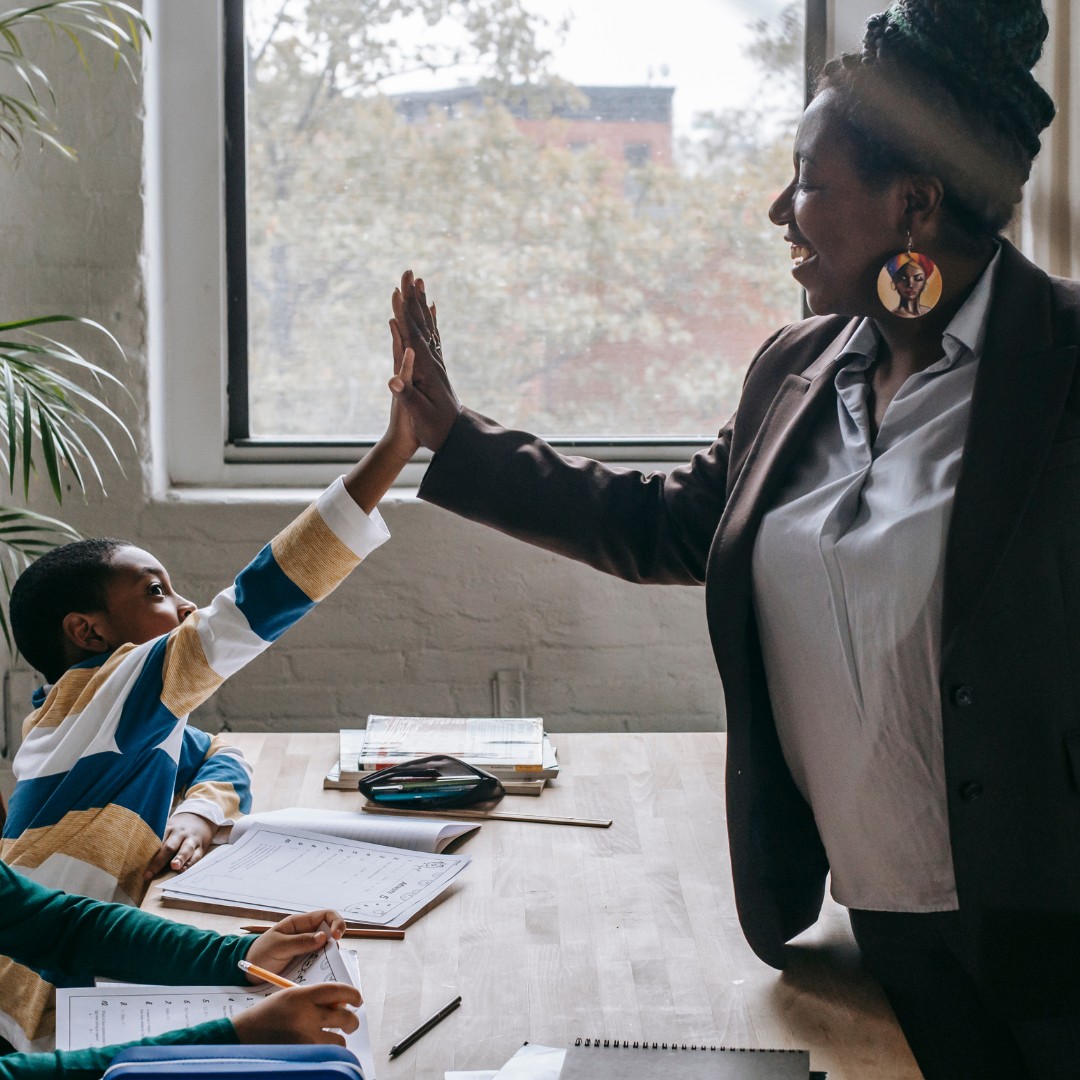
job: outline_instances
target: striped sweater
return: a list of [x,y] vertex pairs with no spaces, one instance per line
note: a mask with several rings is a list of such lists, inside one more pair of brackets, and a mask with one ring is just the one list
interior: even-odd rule
[[[263,550],[210,605],[191,614],[171,633],[138,645],[129,644],[74,666],[57,681],[24,725],[25,737],[13,764],[17,782],[11,801],[0,857],[37,882],[104,900],[138,904],[147,890],[141,874],[160,846],[167,818],[178,810],[196,812],[221,825],[248,807],[246,764],[236,752],[187,725],[187,715],[337,586],[359,562],[389,536],[377,510],[369,517],[353,502],[340,478]],[[53,989],[58,979],[0,957],[0,1034],[19,1050],[48,1049],[54,1036]]]

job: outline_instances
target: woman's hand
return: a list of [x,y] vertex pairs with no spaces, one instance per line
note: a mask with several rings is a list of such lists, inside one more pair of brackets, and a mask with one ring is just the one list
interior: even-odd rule
[[213,823],[197,814],[185,812],[174,814],[168,819],[161,846],[144,871],[144,879],[148,881],[168,865],[169,869],[179,871],[186,869],[201,859],[210,849],[216,827]]
[[433,451],[439,451],[462,409],[450,382],[444,364],[434,305],[428,306],[422,279],[414,279],[411,270],[402,275],[401,287],[395,290],[392,299],[394,317],[390,323],[393,342],[395,375],[388,383],[397,403],[402,407],[417,441]]
[[[327,933],[319,929],[324,923],[330,926],[329,938],[340,939],[345,931],[345,922],[341,915],[331,909],[288,916],[273,926],[254,940],[246,956],[247,961],[279,975],[296,957],[308,954],[322,947],[328,940]],[[259,978],[248,975],[249,981],[256,983],[260,982]]]
[[361,1004],[360,993],[354,986],[341,983],[320,983],[293,988],[277,990],[255,1005],[237,1014],[232,1020],[239,1042],[249,1044],[288,1043],[311,1043],[345,1045],[344,1037],[339,1032],[352,1033],[359,1025],[358,1017],[347,1007]]

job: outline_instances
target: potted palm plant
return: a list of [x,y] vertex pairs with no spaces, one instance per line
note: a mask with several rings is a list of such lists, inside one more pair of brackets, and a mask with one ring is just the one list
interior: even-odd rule
[[[58,505],[62,502],[65,478],[69,477],[84,494],[90,481],[104,491],[97,459],[102,453],[118,461],[111,432],[131,441],[130,432],[101,394],[107,383],[123,388],[116,377],[63,341],[65,329],[76,323],[91,328],[109,350],[123,351],[108,329],[89,318],[68,314],[46,314],[0,322],[0,467],[6,475],[9,499],[20,489],[24,500],[29,494],[32,476],[43,471]],[[44,27],[60,44],[71,48],[89,71],[86,43],[97,42],[111,53],[115,68],[123,68],[136,79],[143,38],[150,31],[142,15],[128,4],[95,0],[58,0],[9,10],[0,15],[0,73],[8,72],[0,91],[0,156],[11,170],[18,167],[27,142],[36,142],[73,160],[77,153],[62,141],[55,118],[56,98],[46,71],[26,53],[27,32]],[[0,501],[0,588],[5,596],[25,564],[55,544],[79,535],[62,520]],[[0,603],[0,628],[11,645],[5,603]]]

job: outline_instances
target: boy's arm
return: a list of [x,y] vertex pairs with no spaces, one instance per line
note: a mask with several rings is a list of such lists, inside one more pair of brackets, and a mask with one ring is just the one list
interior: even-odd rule
[[219,735],[211,736],[189,724],[185,729],[177,779],[177,794],[182,797],[166,823],[161,846],[146,868],[144,879],[150,880],[167,865],[177,871],[187,868],[208,853],[219,830],[232,824],[251,807],[251,767],[239,749],[231,745]]

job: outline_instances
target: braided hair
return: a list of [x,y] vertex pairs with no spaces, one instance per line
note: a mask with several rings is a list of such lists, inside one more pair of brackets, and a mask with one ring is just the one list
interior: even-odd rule
[[882,182],[902,171],[938,175],[945,189],[943,205],[960,231],[971,239],[995,235],[1009,222],[1040,146],[1039,134],[1055,116],[1053,101],[1031,75],[1050,27],[1039,0],[898,0],[886,11],[868,19],[860,53],[844,54],[824,65],[816,92],[831,91],[858,149],[856,164],[868,182]]

